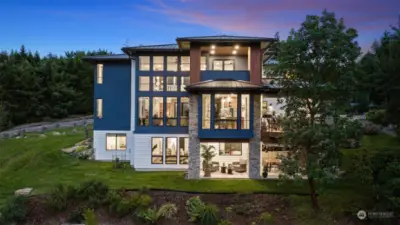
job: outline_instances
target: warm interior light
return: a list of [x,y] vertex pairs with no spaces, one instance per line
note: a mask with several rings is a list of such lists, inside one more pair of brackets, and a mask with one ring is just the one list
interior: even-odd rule
[[239,49],[239,45],[235,45],[235,49]]
[[211,49],[215,49],[216,46],[215,45],[211,45]]
[[233,50],[232,54],[236,54],[238,52],[235,50]]
[[215,52],[216,51],[212,50],[211,49],[210,54],[214,54]]

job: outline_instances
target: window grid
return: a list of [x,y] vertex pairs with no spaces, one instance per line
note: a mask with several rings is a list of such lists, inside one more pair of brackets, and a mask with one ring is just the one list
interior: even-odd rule
[[187,165],[189,156],[189,137],[151,137],[151,164],[177,165]]
[[110,151],[114,150],[121,151],[125,151],[126,149],[126,145],[127,141],[126,138],[126,134],[106,134],[106,150]]

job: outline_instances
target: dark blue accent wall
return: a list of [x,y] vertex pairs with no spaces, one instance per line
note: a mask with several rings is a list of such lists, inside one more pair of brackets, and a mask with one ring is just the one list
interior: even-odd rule
[[[103,62],[103,84],[97,84],[97,68],[95,65],[94,82],[95,82],[94,87],[94,130],[130,130],[131,100],[131,66],[130,62]],[[103,118],[97,118],[97,100],[98,98],[103,99]]]
[[250,76],[249,71],[201,71],[201,78],[200,76],[201,81],[211,80],[222,79],[231,79],[238,80],[249,81],[250,80]]

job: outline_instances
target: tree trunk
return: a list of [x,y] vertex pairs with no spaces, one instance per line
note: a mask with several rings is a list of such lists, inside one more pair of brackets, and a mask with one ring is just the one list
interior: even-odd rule
[[316,212],[320,210],[320,209],[317,198],[316,192],[314,179],[312,178],[308,178],[308,182],[310,191],[310,194],[312,206],[313,208]]

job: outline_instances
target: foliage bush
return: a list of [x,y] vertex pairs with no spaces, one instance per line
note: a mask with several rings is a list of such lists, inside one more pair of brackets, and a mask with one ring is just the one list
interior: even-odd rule
[[145,194],[135,193],[131,198],[130,200],[132,204],[132,207],[136,210],[138,210],[147,209],[150,205],[152,201],[152,199],[149,195]]
[[50,194],[50,198],[48,199],[48,203],[50,207],[58,211],[61,211],[66,209],[69,200],[74,199],[76,196],[76,190],[73,186],[69,185],[58,184],[51,190]]
[[366,119],[371,122],[375,124],[386,126],[389,124],[388,119],[386,113],[387,112],[383,109],[373,109],[375,110],[370,110],[366,115]]
[[380,129],[380,127],[378,125],[374,124],[365,124],[364,127],[364,134],[367,135],[375,135],[379,133]]
[[83,222],[84,220],[84,218],[83,213],[81,208],[79,208],[74,210],[73,210],[68,214],[66,222],[74,224],[79,224]]
[[205,205],[201,200],[199,196],[189,198],[186,202],[186,210],[189,217],[189,221],[192,222],[197,221],[199,218],[201,212],[205,206]]
[[14,196],[12,197],[7,199],[4,205],[0,209],[0,224],[8,225],[10,224],[17,223],[25,221],[27,215],[26,198],[27,197],[21,196]]
[[79,187],[77,191],[78,195],[81,199],[89,201],[88,202],[88,206],[91,208],[95,208],[104,203],[107,199],[107,197],[109,190],[108,186],[104,183],[100,181],[95,180],[91,180],[89,181],[83,182]]
[[273,224],[274,218],[275,217],[271,216],[273,215],[267,212],[265,212],[261,214],[258,218],[257,223],[260,225],[269,225]]
[[85,221],[85,225],[97,225],[99,224],[96,218],[95,213],[93,209],[86,209],[83,214],[84,219]]
[[199,221],[201,225],[217,225],[220,219],[219,218],[219,210],[217,206],[212,204],[207,204],[200,210],[199,217]]
[[146,223],[149,224],[155,224],[159,221],[160,217],[160,215],[157,210],[156,208],[147,208],[149,209],[140,210],[137,214],[138,217]]
[[167,218],[165,219],[170,219],[174,218],[177,213],[177,208],[175,204],[170,203],[166,203],[160,207],[158,212],[159,212],[160,217]]
[[226,220],[222,220],[217,224],[220,225],[231,225],[232,223],[230,221]]

